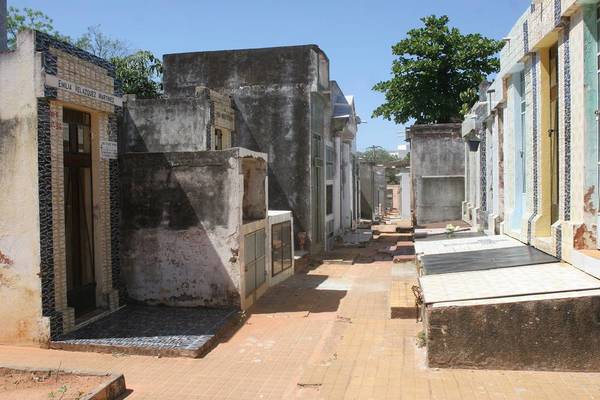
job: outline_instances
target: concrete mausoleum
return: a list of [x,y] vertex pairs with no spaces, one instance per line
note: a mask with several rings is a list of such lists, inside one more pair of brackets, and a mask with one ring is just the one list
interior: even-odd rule
[[2,321],[0,343],[40,344],[71,330],[88,317],[116,310],[122,303],[120,282],[119,187],[119,173],[117,157],[117,119],[123,109],[119,84],[115,80],[115,69],[110,63],[40,32],[26,30],[17,35],[16,49],[0,53],[0,180],[3,189],[0,193],[0,314]]
[[130,298],[142,303],[175,306],[199,306],[245,308],[254,301],[256,291],[263,291],[266,287],[266,261],[267,241],[266,156],[239,148],[232,148],[222,151],[127,153],[121,157],[121,170],[123,197],[122,260],[123,275]]
[[332,247],[336,236],[351,228],[358,218],[358,181],[355,140],[358,122],[352,97],[345,96],[337,84],[329,78],[329,59],[316,44],[286,47],[168,54],[163,57],[165,95],[171,99],[194,94],[198,87],[205,87],[224,96],[229,96],[235,109],[235,130],[231,134],[230,144],[267,154],[269,159],[269,204],[272,209],[293,211],[295,232],[306,232],[306,246],[313,255]]
[[460,220],[462,216],[462,203],[464,199],[464,145],[460,133],[461,124],[432,124],[430,125],[415,125],[406,131],[406,135],[411,147],[410,163],[411,185],[413,195],[411,203],[416,219],[416,224],[424,224]]

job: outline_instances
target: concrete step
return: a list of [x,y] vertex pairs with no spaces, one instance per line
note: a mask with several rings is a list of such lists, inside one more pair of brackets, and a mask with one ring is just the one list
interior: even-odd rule
[[412,233],[381,233],[377,235],[372,236],[374,240],[388,240],[392,239],[398,242],[399,241],[414,241],[414,234]]
[[414,255],[397,255],[393,256],[393,263],[397,263],[414,262],[416,261],[416,255],[412,254]]
[[402,241],[395,244],[391,246],[387,246],[378,250],[379,253],[388,254],[394,256],[404,256],[409,255],[413,256],[416,254],[413,242]]
[[389,225],[378,225],[371,228],[374,235],[389,234],[406,233],[414,234],[414,229],[410,226],[406,226],[391,224]]
[[415,298],[412,292],[412,286],[417,284],[415,280],[395,280],[391,282],[391,286],[389,294],[390,312],[390,319],[416,319],[418,311],[415,301]]

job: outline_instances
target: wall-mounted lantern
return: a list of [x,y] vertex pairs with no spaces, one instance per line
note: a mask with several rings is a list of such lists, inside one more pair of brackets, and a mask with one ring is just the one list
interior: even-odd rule
[[479,147],[480,142],[481,142],[479,138],[475,138],[477,139],[472,139],[468,140],[469,150],[472,152],[477,152]]
[[469,147],[469,151],[472,152],[477,152],[481,141],[480,137],[474,132],[476,131],[471,131],[470,133],[464,136],[464,140],[467,141]]

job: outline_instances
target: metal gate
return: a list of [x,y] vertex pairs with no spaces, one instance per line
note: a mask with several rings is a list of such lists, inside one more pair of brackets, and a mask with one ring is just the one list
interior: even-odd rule
[[245,281],[245,296],[248,297],[265,282],[266,278],[265,247],[265,230],[263,229],[245,235],[244,244]]

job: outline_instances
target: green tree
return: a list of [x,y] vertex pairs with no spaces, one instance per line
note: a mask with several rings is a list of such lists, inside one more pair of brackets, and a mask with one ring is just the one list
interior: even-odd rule
[[[373,165],[384,165],[392,163],[395,164],[402,160],[400,159],[383,148],[379,146],[371,146],[364,152],[359,155],[361,159]],[[386,168],[386,182],[389,184],[399,184],[398,179],[395,168],[388,167],[390,168]]]
[[125,57],[131,54],[129,47],[124,41],[110,37],[102,32],[99,25],[95,25],[87,28],[87,31],[72,44],[91,53],[101,58],[108,60],[117,57]]
[[[448,27],[449,20],[447,16],[438,17],[434,15],[420,19],[425,26],[408,31],[407,37],[392,47],[393,54],[398,57],[392,63],[392,76],[390,80],[377,83],[373,89],[385,94],[385,103],[374,110],[373,115],[404,124],[413,118],[417,124],[456,122],[462,120],[462,107],[464,103],[460,96],[469,97],[467,92],[478,85],[485,78],[499,69],[499,62],[496,55],[502,47],[502,42],[487,38],[479,34],[470,34],[464,35],[456,28]],[[467,98],[468,102],[476,99]]]
[[394,155],[389,153],[388,151],[383,148],[379,146],[371,146],[364,152],[360,153],[360,158],[366,162],[378,165],[388,163],[386,162],[398,161],[398,157]]
[[116,73],[117,77],[122,83],[124,93],[132,94],[144,98],[151,98],[159,96],[162,92],[161,78],[163,69],[161,61],[148,51],[138,51],[137,53],[122,57],[114,57],[109,60],[116,66]]
[[7,40],[9,48],[14,49],[16,45],[16,37],[18,32],[28,28],[46,33],[56,37],[61,40],[70,41],[70,38],[59,34],[55,29],[53,24],[53,20],[43,12],[26,7],[22,9],[12,6],[8,7],[8,13],[6,22],[7,28]]

